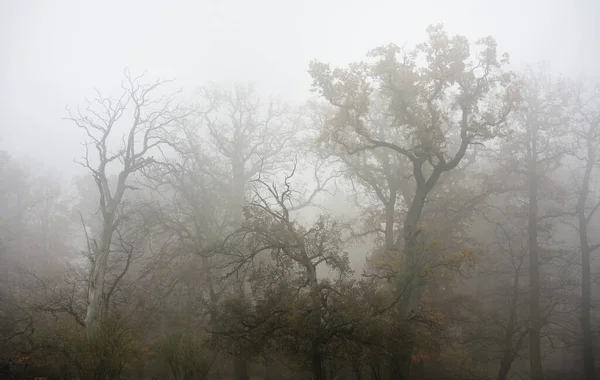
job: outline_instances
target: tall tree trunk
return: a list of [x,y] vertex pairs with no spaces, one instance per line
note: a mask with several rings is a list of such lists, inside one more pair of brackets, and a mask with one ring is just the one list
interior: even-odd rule
[[[235,228],[239,228],[243,221],[243,208],[245,205],[245,191],[246,179],[245,164],[243,158],[233,157],[232,160],[232,187],[233,192],[232,197],[232,217]],[[248,369],[248,365],[247,360],[238,354],[234,359],[234,380],[249,380]],[[234,287],[239,290],[239,292],[243,293],[243,282],[241,286]]]
[[87,306],[85,319],[86,333],[90,338],[97,330],[100,324],[105,306],[104,292],[105,278],[108,265],[108,259],[110,252],[110,247],[112,239],[114,214],[110,214],[104,222],[102,228],[99,245],[96,247],[92,246],[92,259],[89,277]]
[[[593,352],[593,336],[590,322],[591,312],[591,291],[590,256],[590,250],[586,240],[585,245],[581,245],[582,263],[582,296],[581,317],[580,315],[583,349],[583,359],[585,380],[593,380],[597,379],[595,372],[595,364]],[[587,231],[587,229],[582,230]]]
[[424,161],[419,161],[414,163],[415,167],[414,172],[420,175],[415,175],[417,184],[414,197],[411,204],[405,219],[403,228],[404,248],[403,252],[404,278],[405,283],[400,286],[407,284],[405,291],[406,295],[402,297],[402,312],[407,320],[411,319],[418,311],[420,300],[422,281],[420,273],[421,268],[419,260],[419,236],[421,232],[418,225],[421,219],[427,196],[437,182],[444,170],[438,167],[434,168],[433,172],[427,180],[423,177],[421,167]]
[[[385,206],[385,237],[386,249],[393,252],[398,252],[398,246],[395,235],[395,224],[396,190],[390,187],[390,200],[381,199]],[[396,355],[392,355],[389,359],[388,366],[387,368],[389,372],[387,376],[389,380],[394,380],[398,379],[401,373],[399,366],[400,361]],[[400,353],[403,347],[397,347],[396,352]],[[400,284],[397,288],[401,289],[404,287]]]
[[[419,246],[419,233],[418,225],[424,207],[427,190],[417,185],[416,192],[404,222],[403,269],[404,274],[400,286],[400,291],[404,292],[401,302],[401,312],[405,320],[409,320],[416,315],[420,301],[421,284],[420,267],[418,258],[419,254],[418,250]],[[391,368],[396,375],[392,379],[405,380],[409,380],[410,376],[412,360],[411,360],[414,349],[411,342],[408,347],[403,347],[403,352],[400,356],[399,363]]]
[[[400,311],[406,321],[410,321],[417,314],[420,300],[422,281],[420,273],[419,250],[419,240],[420,230],[418,226],[425,204],[427,195],[441,175],[442,170],[436,168],[426,182],[420,169],[424,161],[414,162],[416,177],[417,184],[414,196],[404,222],[403,231],[403,274],[398,284],[398,291],[403,293],[400,305]],[[411,343],[406,343],[409,345],[401,348],[403,352],[400,356],[398,363],[390,363],[390,380],[409,380],[414,349]],[[394,246],[399,247],[398,238]]]
[[530,126],[529,130],[528,153],[528,200],[529,204],[528,227],[529,274],[530,286],[530,327],[529,332],[530,352],[530,371],[531,380],[543,380],[541,352],[541,320],[540,297],[540,277],[538,250],[538,184],[537,161],[537,126]]
[[581,313],[580,318],[583,348],[583,353],[584,375],[585,380],[596,380],[595,365],[593,351],[592,331],[590,322],[591,314],[591,279],[590,256],[592,249],[589,244],[588,237],[588,217],[586,214],[586,207],[590,184],[591,175],[595,161],[595,152],[592,140],[593,136],[593,130],[591,127],[587,137],[587,161],[578,202],[578,223],[580,244],[582,265],[582,281],[581,286],[582,296]]
[[511,298],[510,313],[505,333],[503,345],[503,354],[498,372],[495,380],[506,380],[514,359],[520,348],[522,340],[522,336],[517,340],[516,344],[513,344],[513,340],[517,325],[517,310],[519,290],[519,274],[521,265],[515,270],[515,277],[513,283],[513,293]]

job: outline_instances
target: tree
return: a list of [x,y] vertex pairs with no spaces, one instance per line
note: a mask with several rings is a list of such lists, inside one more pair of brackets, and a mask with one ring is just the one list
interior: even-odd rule
[[[408,176],[413,183],[413,191],[406,205],[407,211],[403,219],[402,231],[388,249],[403,253],[403,273],[400,289],[409,284],[401,306],[406,319],[417,313],[422,285],[418,252],[420,233],[419,224],[427,198],[443,174],[457,168],[473,144],[480,144],[504,132],[503,127],[513,102],[512,75],[504,69],[509,56],[498,57],[495,41],[490,36],[477,42],[478,52],[472,55],[468,40],[463,36],[448,37],[441,25],[428,27],[429,39],[408,53],[394,44],[378,48],[369,53],[370,62],[359,62],[351,64],[348,69],[331,69],[329,65],[315,61],[310,68],[314,87],[337,111],[323,129],[323,139],[331,140],[351,154],[366,150],[388,150],[408,161],[410,170]],[[372,123],[369,117],[374,105],[380,103],[385,112],[385,136],[378,133],[377,124]],[[405,357],[402,371],[406,377],[411,363]]]
[[[198,103],[194,108],[194,113],[197,117],[185,132],[189,141],[198,141],[208,143],[200,145],[213,147],[212,154],[204,154],[214,163],[210,167],[214,169],[221,166],[218,172],[225,173],[229,180],[230,195],[227,207],[230,211],[229,224],[229,232],[235,231],[241,224],[243,217],[242,211],[245,204],[249,180],[261,171],[265,173],[276,168],[282,153],[290,144],[293,135],[287,107],[274,99],[264,101],[256,92],[254,85],[237,83],[231,90],[221,89],[215,85],[202,87],[199,91]],[[236,356],[234,363],[236,380],[244,380],[249,378],[246,360]],[[235,288],[243,292],[243,285]]]
[[528,241],[530,300],[530,321],[529,342],[531,374],[533,380],[543,380],[542,364],[541,331],[543,322],[541,309],[540,270],[540,251],[538,237],[541,218],[546,219],[554,215],[540,215],[540,182],[544,174],[548,174],[552,169],[557,167],[560,157],[565,153],[559,142],[561,135],[558,129],[563,121],[561,112],[563,103],[559,87],[546,76],[537,76],[530,71],[524,76],[525,84],[522,90],[522,102],[518,112],[514,114],[514,122],[521,127],[517,128],[521,133],[522,139],[515,138],[524,148],[524,157],[527,163],[526,176],[527,180],[528,228]]
[[483,319],[476,322],[478,326],[469,333],[467,339],[477,342],[477,346],[482,348],[483,343],[491,344],[494,351],[498,350],[500,365],[496,376],[496,380],[506,380],[514,360],[518,358],[528,335],[528,322],[526,304],[527,288],[522,285],[522,277],[526,277],[527,239],[527,219],[523,217],[524,211],[522,206],[511,204],[511,193],[504,198],[502,208],[491,205],[484,215],[484,219],[490,223],[493,232],[485,235],[494,237],[485,239],[489,256],[485,257],[481,267],[481,271],[485,278],[480,286],[486,290],[482,291],[483,295],[489,302],[483,301]]
[[238,83],[230,90],[220,88],[215,85],[203,87],[199,90],[198,105],[195,106],[196,122],[187,130],[188,138],[198,140],[195,136],[207,134],[203,139],[206,143],[205,147],[212,147],[212,158],[218,160],[224,159],[222,170],[230,175],[231,201],[231,219],[236,229],[243,217],[242,213],[248,189],[248,181],[261,172],[265,175],[269,171],[276,169],[281,155],[291,144],[294,130],[290,118],[289,107],[274,99],[264,101],[256,91],[254,85],[249,83],[245,84]]
[[[242,330],[277,323],[275,331],[284,329],[283,334],[300,339],[300,346],[293,348],[288,344],[282,345],[289,351],[296,351],[310,363],[311,373],[314,379],[324,379],[325,362],[324,337],[325,302],[331,286],[327,280],[320,280],[317,271],[322,266],[334,271],[341,279],[349,272],[348,259],[341,247],[340,225],[323,215],[310,227],[305,227],[293,218],[292,214],[308,205],[312,199],[300,199],[297,192],[292,189],[291,181],[296,169],[295,163],[291,173],[286,176],[282,185],[269,184],[259,176],[255,181],[254,196],[245,208],[245,219],[239,230],[229,237],[224,251],[231,256],[231,274],[250,270],[253,293],[262,296],[254,301],[247,296],[238,294],[233,298],[238,308],[248,307],[257,311],[259,323],[243,323],[249,317],[242,312]],[[295,321],[292,326],[279,324],[282,319],[291,323]],[[235,318],[221,318],[227,325]],[[278,300],[277,294],[288,294]]]
[[[159,152],[170,129],[185,116],[173,95],[151,99],[166,81],[159,81],[149,85],[141,83],[141,77],[132,77],[126,70],[121,95],[117,98],[105,98],[99,93],[93,104],[89,100],[85,110],[69,111],[69,119],[85,131],[87,138],[86,153],[81,163],[90,173],[94,179],[98,191],[100,212],[102,221],[99,236],[88,241],[90,248],[90,266],[85,324],[89,336],[95,332],[102,318],[102,311],[105,307],[105,279],[115,231],[121,222],[121,207],[126,191],[135,189],[131,183],[131,177],[144,172],[148,167],[156,162],[152,156],[153,152]],[[115,148],[111,147],[115,138],[119,138],[120,128],[125,128],[122,133],[121,144]],[[117,175],[116,183],[109,182],[112,169]],[[129,125],[120,126],[127,123],[126,118],[130,118]],[[95,150],[96,161],[92,158]]]
[[584,375],[586,380],[596,379],[593,343],[593,336],[591,324],[591,270],[590,255],[600,247],[599,243],[590,243],[588,231],[595,214],[600,205],[600,200],[595,196],[594,185],[597,178],[598,161],[597,152],[600,141],[600,93],[598,88],[592,89],[586,89],[583,85],[573,86],[572,107],[574,113],[572,117],[573,127],[572,131],[575,145],[572,153],[583,167],[583,172],[578,176],[577,181],[578,190],[576,211],[577,215],[577,225],[581,255],[582,272],[581,287],[581,312],[580,319],[582,339]]

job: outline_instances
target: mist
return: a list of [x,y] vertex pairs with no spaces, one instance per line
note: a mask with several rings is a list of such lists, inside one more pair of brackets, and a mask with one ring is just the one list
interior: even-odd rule
[[600,242],[598,150],[600,146],[600,3],[589,1],[353,1],[260,2],[224,1],[6,1],[0,2],[0,248],[0,379],[375,379],[398,380],[477,379],[598,379],[600,368]]

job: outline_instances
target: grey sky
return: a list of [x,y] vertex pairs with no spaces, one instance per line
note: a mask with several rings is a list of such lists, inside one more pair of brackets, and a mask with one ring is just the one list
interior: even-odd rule
[[450,33],[459,33],[475,39],[489,34],[497,38],[501,50],[508,51],[517,65],[549,60],[552,71],[576,75],[582,72],[595,76],[600,70],[600,27],[596,24],[600,13],[600,0],[529,0],[479,1],[471,0],[387,1],[325,0],[290,1],[280,0],[117,1],[51,0],[0,0],[0,147],[17,155],[26,154],[71,173],[74,169],[73,158],[82,154],[80,131],[64,120],[66,104],[77,105],[95,87],[108,91],[120,82],[123,67],[129,66],[135,74],[147,68],[150,75],[163,75],[174,79],[188,91],[207,81],[255,80],[264,91],[276,92],[291,100],[302,100],[307,94],[310,81],[306,72],[309,60],[315,58],[340,64],[360,58],[368,50],[378,45],[393,42],[400,44],[420,42],[428,24],[443,22]]

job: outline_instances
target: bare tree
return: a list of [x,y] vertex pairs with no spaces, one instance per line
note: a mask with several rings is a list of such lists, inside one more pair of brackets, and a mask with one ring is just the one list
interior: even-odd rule
[[[514,207],[507,203],[502,208],[492,207],[484,214],[484,218],[493,226],[493,240],[486,245],[492,256],[487,257],[482,271],[488,284],[484,287],[492,289],[490,294],[485,296],[491,301],[483,307],[491,307],[489,321],[483,322],[482,327],[489,330],[497,330],[491,334],[484,331],[473,330],[476,339],[490,339],[500,350],[500,366],[496,376],[496,380],[506,380],[513,362],[518,356],[528,334],[528,320],[526,316],[526,302],[527,288],[522,286],[521,278],[526,276],[527,242],[528,238],[526,225],[527,221],[523,216],[522,207]],[[496,309],[497,305],[502,305],[500,310]]]
[[[117,98],[103,97],[99,92],[93,102],[88,101],[85,110],[69,111],[68,119],[84,130],[87,136],[86,153],[80,164],[90,172],[97,186],[102,223],[99,236],[88,239],[90,255],[90,266],[85,323],[88,334],[92,334],[97,328],[102,317],[102,311],[105,307],[105,281],[114,233],[121,221],[120,206],[126,192],[135,188],[131,183],[131,177],[142,172],[156,162],[152,154],[157,152],[162,154],[161,147],[170,129],[185,116],[176,102],[175,95],[163,95],[157,94],[165,83],[162,79],[150,84],[141,84],[141,77],[132,77],[126,70],[121,95]],[[116,183],[110,183],[110,174],[114,171],[117,175]],[[115,141],[118,137],[122,137],[120,144]]]
[[[236,84],[232,90],[223,90],[215,85],[203,87],[199,91],[199,103],[195,110],[198,117],[195,127],[201,129],[188,131],[190,141],[197,139],[198,135],[214,149],[213,162],[222,164],[222,172],[229,173],[230,196],[229,203],[231,232],[236,230],[241,224],[243,218],[242,211],[245,204],[248,181],[261,171],[264,173],[277,167],[279,163],[277,159],[290,145],[293,136],[288,109],[278,101],[271,99],[265,101],[259,97],[252,84]],[[248,380],[247,363],[241,357],[235,357],[235,380]],[[236,287],[239,291],[243,291],[243,287]]]
[[[295,174],[296,162],[290,173],[286,174],[282,184],[269,183],[260,176],[254,180],[254,195],[245,208],[246,217],[239,230],[234,233],[227,242],[228,250],[240,252],[231,259],[231,274],[246,270],[254,270],[253,277],[259,278],[266,276],[263,280],[270,283],[292,285],[295,296],[305,294],[308,299],[309,314],[305,321],[309,338],[307,342],[310,347],[294,347],[306,355],[305,359],[309,362],[312,378],[316,380],[324,380],[326,361],[324,349],[326,342],[325,324],[326,294],[332,286],[327,279],[320,279],[317,272],[320,267],[325,267],[342,278],[350,272],[347,254],[343,250],[340,224],[323,214],[310,226],[304,226],[294,218],[294,213],[310,205],[314,194],[324,190],[328,180],[321,181],[308,197],[293,190],[291,181]],[[261,262],[260,258],[267,252],[272,259]],[[281,312],[271,310],[267,319]],[[299,335],[305,335],[304,329]]]
[[232,221],[239,226],[241,221],[248,181],[261,171],[263,175],[269,170],[273,170],[280,164],[277,160],[291,144],[294,130],[289,108],[276,99],[263,100],[256,92],[253,84],[237,84],[230,90],[224,90],[215,85],[203,87],[199,91],[199,104],[196,108],[198,119],[198,126],[205,126],[207,134],[204,138],[220,158],[225,158],[225,172],[230,173]]

